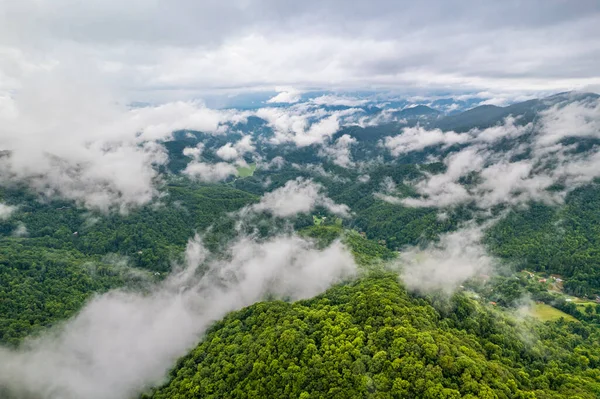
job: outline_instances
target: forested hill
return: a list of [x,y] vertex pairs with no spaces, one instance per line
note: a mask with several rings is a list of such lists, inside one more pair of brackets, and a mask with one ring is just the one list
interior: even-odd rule
[[[161,207],[146,206],[126,215],[91,213],[69,201],[42,202],[22,188],[0,189],[0,199],[20,205],[11,218],[0,221],[0,343],[16,345],[28,335],[38,332],[74,315],[94,293],[102,293],[112,288],[139,285],[139,281],[160,280],[170,271],[172,262],[178,260],[189,238],[197,231],[203,231],[213,225],[212,235],[206,237],[206,243],[214,249],[225,236],[230,237],[234,221],[224,215],[256,200],[255,195],[223,185],[200,185],[187,182],[170,184],[165,190],[168,196]],[[21,227],[23,234],[14,234]]]
[[145,399],[226,398],[486,398],[597,398],[600,394],[600,330],[565,322],[543,325],[508,316],[463,295],[455,295],[448,303],[440,302],[437,310],[429,300],[409,296],[394,274],[377,273],[358,281],[336,287],[313,299],[292,303],[275,301],[259,303],[231,314],[210,329],[200,345],[180,361],[171,373],[170,382],[152,394],[144,395]]
[[[484,104],[464,112],[445,114],[429,106],[322,106],[312,103],[269,106],[253,111],[202,111],[225,120],[203,131],[183,129],[149,140],[141,133],[127,143],[126,158],[138,169],[115,168],[112,160],[123,150],[111,142],[98,146],[103,164],[50,156],[51,174],[41,171],[0,184],[0,399],[90,399],[243,398],[458,398],[541,399],[600,398],[600,99],[590,93],[565,93],[501,107]],[[22,165],[15,150],[1,153],[0,163],[16,173]]]
[[561,1],[401,0],[225,0],[0,0],[0,399],[600,399],[600,0]]

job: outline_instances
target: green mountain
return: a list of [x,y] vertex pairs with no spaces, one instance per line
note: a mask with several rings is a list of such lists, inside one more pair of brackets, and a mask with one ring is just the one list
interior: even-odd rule
[[[179,328],[176,311],[170,325],[142,324],[153,317],[127,317],[144,325],[123,338],[143,342],[130,352],[155,368],[130,364],[117,399],[130,399],[146,389],[143,398],[496,398],[600,398],[600,224],[598,94],[562,93],[501,107],[486,104],[450,116],[423,105],[386,113],[386,109],[370,106],[358,111],[346,106],[329,106],[316,109],[282,105],[273,111],[276,123],[255,115],[238,118],[216,133],[180,130],[160,144],[168,160],[156,166],[153,186],[158,194],[149,202],[117,213],[90,209],[23,181],[0,187],[0,363],[19,366],[52,364],[61,369],[27,373],[23,393],[0,375],[0,399],[78,399],[80,379],[62,379],[62,367],[81,366],[105,386],[112,384],[101,379],[119,366],[110,351],[105,359],[93,350],[66,345],[69,357],[46,363],[48,357],[65,348],[54,341],[94,302],[113,289],[142,303],[149,298],[194,298],[195,288],[202,303],[191,301],[184,325],[194,326],[183,346],[166,352],[155,365],[153,355],[172,345]],[[316,297],[297,301],[286,294],[275,295],[272,289],[290,274],[261,277],[263,249],[254,246],[278,237],[293,237],[311,254],[306,259],[294,251],[268,246],[270,252],[283,254],[276,264],[298,268],[325,259],[331,246],[342,245],[347,266],[359,265],[356,275],[321,286]],[[220,290],[241,300],[197,328],[194,323],[204,308],[218,305],[202,295]],[[196,252],[198,263],[186,269],[195,285],[177,280],[190,245],[200,241],[204,247]],[[234,284],[254,276],[257,295],[247,295]],[[548,112],[568,111],[552,130],[542,122]],[[214,174],[202,180],[185,173],[190,164]],[[447,243],[447,237],[477,230],[475,239]],[[146,328],[165,333],[156,345],[144,339]],[[443,263],[442,278],[453,281],[426,289]],[[409,285],[406,271],[416,272],[420,284]],[[46,375],[52,376],[51,387],[33,384]],[[307,278],[313,283],[323,277],[320,267]],[[323,133],[322,143],[294,142],[313,138]],[[211,167],[224,165],[227,173],[221,178]],[[39,349],[42,357],[19,358]],[[72,332],[76,344],[86,341]],[[515,117],[514,123],[503,123],[508,116]]]
[[530,122],[537,116],[540,111],[545,110],[561,102],[566,102],[571,103],[577,101],[584,102],[597,100],[600,96],[594,93],[581,92],[566,92],[540,99],[535,99],[517,103],[502,107],[491,105],[481,105],[458,114],[446,116],[432,125],[443,130],[451,130],[459,132],[465,132],[474,128],[478,128],[483,129],[498,124],[505,118],[511,115],[514,117],[520,116],[519,122],[524,124]]
[[531,325],[526,321],[508,316],[460,294],[434,308],[428,300],[408,295],[394,274],[377,273],[363,279],[333,288],[313,299],[292,303],[275,301],[259,303],[231,314],[210,329],[199,346],[177,363],[167,384],[143,397],[152,399],[191,398],[581,398],[596,398],[600,393],[599,367],[600,361],[599,332],[582,326],[561,323],[550,325]]

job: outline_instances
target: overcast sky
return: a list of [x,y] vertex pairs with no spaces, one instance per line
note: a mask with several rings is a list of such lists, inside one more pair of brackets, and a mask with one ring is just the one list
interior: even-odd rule
[[343,0],[314,0],[292,1],[270,0],[85,0],[0,0],[0,92],[14,92],[35,73],[60,70],[68,76],[98,79],[124,93],[130,101],[167,101],[202,97],[208,93],[235,93],[254,90],[274,90],[276,86],[290,86],[300,89],[381,89],[434,91],[438,90],[516,92],[552,92],[573,89],[600,90],[600,0],[551,0],[503,1],[465,0],[410,1],[378,0],[355,2]]

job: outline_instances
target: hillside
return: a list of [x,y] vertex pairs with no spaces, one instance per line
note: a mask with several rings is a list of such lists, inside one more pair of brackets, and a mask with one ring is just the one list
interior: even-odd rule
[[600,399],[600,93],[600,1],[499,1],[456,0],[284,1],[0,0],[0,399]]
[[143,398],[279,398],[286,397],[309,398],[394,398],[399,397],[430,398],[596,398],[600,393],[600,382],[597,368],[600,364],[599,333],[574,324],[538,325],[501,314],[459,294],[436,310],[428,300],[409,296],[395,275],[381,273],[333,288],[314,299],[292,303],[278,302],[262,302],[233,313],[211,327],[200,345],[178,363],[170,375],[170,383]]
[[[3,152],[0,161],[13,179],[0,185],[0,395],[12,399],[133,399],[144,393],[146,398],[239,397],[364,398],[594,398],[599,396],[600,256],[600,167],[599,99],[590,93],[564,93],[505,106],[479,105],[467,111],[442,112],[433,108],[437,100],[418,105],[403,101],[374,105],[337,98],[338,104],[320,105],[311,100],[247,110],[206,111],[227,119],[202,131],[177,126],[165,136],[146,138],[140,132],[128,143],[105,142],[88,162],[41,154],[52,168],[18,178],[23,163],[17,150]],[[131,112],[148,112],[150,105]],[[80,154],[91,149],[86,141]],[[439,106],[455,103],[439,100]]]

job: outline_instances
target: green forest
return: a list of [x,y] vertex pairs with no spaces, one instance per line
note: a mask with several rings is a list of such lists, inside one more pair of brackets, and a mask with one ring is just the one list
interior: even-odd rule
[[211,327],[200,345],[178,363],[172,372],[170,383],[143,398],[165,399],[204,398],[282,398],[597,398],[600,393],[600,330],[585,325],[560,321],[546,325],[512,317],[459,294],[441,302],[409,295],[393,273],[374,272],[359,280],[335,287],[314,299],[292,303],[276,301],[259,303],[231,314]]
[[517,268],[529,268],[533,270],[562,275],[566,277],[565,289],[576,296],[600,294],[600,229],[600,184],[596,183],[573,191],[567,197],[563,206],[554,207],[540,203],[533,203],[526,210],[511,211],[507,217],[501,220],[488,232],[487,241],[493,253],[514,263]]
[[[450,163],[443,161],[467,147],[463,143],[419,149],[393,158],[381,143],[399,128],[398,122],[365,127],[343,126],[333,137],[350,136],[357,140],[348,151],[357,167],[343,167],[322,155],[320,147],[255,143],[261,156],[240,158],[232,174],[217,182],[201,181],[183,173],[189,164],[200,160],[184,154],[184,149],[197,148],[203,162],[221,162],[216,150],[237,140],[239,133],[209,134],[181,130],[163,144],[169,161],[156,167],[156,197],[146,204],[105,212],[84,207],[82,203],[38,192],[23,182],[0,186],[0,204],[11,211],[0,218],[0,355],[27,352],[37,337],[54,336],[92,300],[114,289],[149,297],[186,263],[185,251],[192,239],[201,241],[207,255],[192,271],[197,280],[219,273],[207,265],[227,265],[237,254],[230,251],[242,239],[261,244],[277,237],[296,237],[320,257],[337,244],[356,265],[353,275],[322,288],[316,297],[299,300],[273,296],[266,287],[260,297],[224,312],[195,335],[193,343],[161,366],[166,378],[140,382],[131,399],[244,398],[405,398],[590,399],[600,397],[600,180],[568,187],[557,181],[546,193],[561,193],[560,201],[527,200],[515,205],[507,201],[482,209],[476,198],[446,206],[407,206],[402,200],[427,197],[417,189],[419,182],[448,173]],[[482,246],[477,262],[490,262],[492,269],[472,271],[450,290],[418,290],[403,282],[408,263],[402,255],[415,254],[416,263],[444,244],[444,238],[469,228],[481,230],[481,241],[465,245]],[[411,112],[426,112],[424,119],[412,119],[406,126],[437,126],[469,133],[473,123],[495,127],[508,111],[498,107],[473,111],[476,122],[461,114],[445,118],[421,108]],[[301,197],[296,191],[281,199],[273,194],[295,181],[312,183],[310,195]],[[0,396],[16,399],[76,399],[48,391],[36,396],[15,395],[0,382]],[[507,151],[534,138],[532,132],[494,144],[497,151]],[[273,133],[261,119],[247,121],[254,134],[271,138]],[[246,276],[227,269],[221,280],[206,279],[219,288]],[[457,179],[456,184],[469,189],[481,180],[481,172],[472,172]],[[584,140],[568,143],[578,156],[600,144]],[[313,202],[283,216],[272,210],[277,207],[299,205],[293,202]],[[529,123],[542,103],[532,102],[520,124]],[[469,265],[470,258],[459,257],[447,276]],[[335,205],[343,205],[345,212],[335,212]],[[176,286],[180,295],[190,287]],[[297,260],[295,252],[283,263]],[[486,110],[497,116],[485,119]],[[251,254],[258,249],[241,248]]]
[[[155,209],[149,206],[124,215],[116,214],[107,215],[90,213],[72,203],[61,201],[42,203],[22,189],[5,190],[2,194],[4,201],[18,203],[20,207],[16,217],[0,222],[0,231],[4,234],[0,239],[0,343],[15,346],[25,337],[40,331],[74,315],[92,295],[123,286],[134,287],[148,281],[160,279],[170,271],[171,262],[179,258],[190,236],[213,225],[212,233],[205,238],[215,249],[230,235],[234,221],[223,219],[221,224],[213,223],[216,219],[255,200],[255,196],[226,186],[216,185],[199,186],[174,183],[168,187],[168,198],[164,204]],[[14,237],[12,233],[19,225],[17,220],[27,226],[27,237]]]

